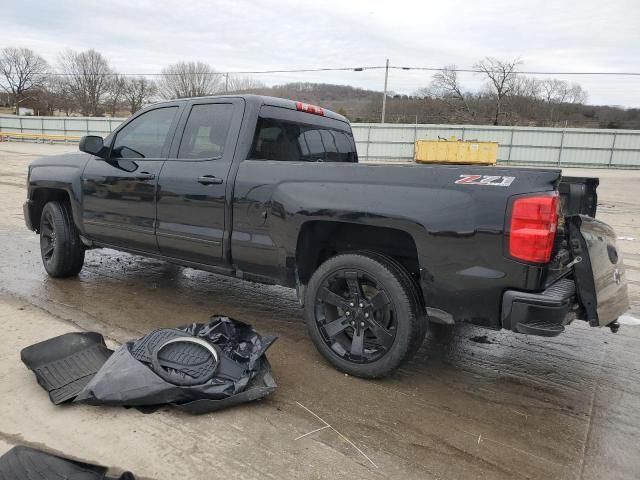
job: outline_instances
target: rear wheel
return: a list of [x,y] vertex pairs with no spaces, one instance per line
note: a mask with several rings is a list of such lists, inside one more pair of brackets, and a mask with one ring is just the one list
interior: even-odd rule
[[411,356],[421,344],[426,330],[426,318],[421,312],[421,308],[414,285],[408,281],[409,275],[400,265],[384,256],[374,253],[352,253],[338,255],[328,260],[319,267],[310,279],[306,292],[305,307],[305,318],[312,340],[321,353],[339,370],[360,377],[375,378],[389,375]]
[[40,230],[40,247],[43,264],[48,274],[53,277],[65,277],[77,275],[82,268],[84,262],[85,250],[79,237],[77,229],[73,221],[71,210],[69,204],[56,202],[49,202],[44,207],[41,215]]
[[421,347],[427,332],[430,324],[426,314],[426,310],[422,296],[417,284],[412,278],[407,269],[393,258],[374,251],[359,251],[358,253],[368,256],[381,262],[387,264],[389,268],[393,269],[402,282],[403,287],[407,293],[411,293],[413,299],[418,307],[417,313],[419,317],[417,323],[419,330],[410,348],[409,359]]

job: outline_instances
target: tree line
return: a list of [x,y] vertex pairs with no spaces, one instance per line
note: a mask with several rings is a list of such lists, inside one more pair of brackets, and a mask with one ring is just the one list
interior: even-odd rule
[[505,61],[488,56],[474,65],[474,70],[485,80],[482,88],[476,91],[468,90],[461,84],[456,66],[448,65],[434,75],[429,86],[416,92],[420,98],[441,100],[447,108],[449,120],[455,123],[476,123],[479,119],[484,123],[490,123],[494,125],[508,125],[516,123],[523,118],[531,118],[532,114],[537,114],[537,120],[552,126],[559,120],[560,105],[585,105],[588,95],[579,83],[571,83],[555,78],[540,79],[520,74],[516,71],[521,62],[516,60]]
[[21,107],[29,107],[41,114],[53,115],[57,110],[67,115],[77,113],[87,116],[115,115],[125,110],[132,114],[154,100],[203,96],[250,89],[263,88],[263,84],[250,78],[234,77],[216,71],[208,64],[201,62],[178,62],[163,69],[157,81],[144,76],[123,76],[112,67],[106,57],[96,50],[76,51],[70,50],[62,54],[55,65],[51,65],[41,56],[32,50],[24,47],[6,47],[0,51],[0,88],[4,93],[3,103],[11,107],[17,115]]
[[[500,97],[499,125],[522,126],[640,129],[640,109],[601,105],[589,105],[585,103],[586,94],[584,90],[556,79],[520,79],[512,92]],[[386,119],[387,123],[458,124],[486,125],[495,123],[498,100],[486,84],[470,92],[459,86],[463,99],[433,91],[434,84],[428,84],[425,88],[408,95],[389,92],[386,106]],[[253,93],[293,99],[319,105],[342,114],[355,123],[376,123],[381,121],[382,92],[344,85],[304,82],[296,82],[257,90]],[[519,93],[523,87],[521,83],[527,86],[533,94],[523,95]],[[541,82],[545,89],[542,97],[542,86],[538,86],[533,82]]]
[[[53,66],[30,48],[8,47],[0,50],[0,106],[10,107],[17,113],[20,107],[31,107],[36,114],[51,115],[60,112],[66,115],[81,114],[86,116],[121,115],[135,112],[151,102],[163,99],[194,97],[241,91],[287,98],[319,104],[343,114],[355,122],[380,122],[382,92],[341,85],[301,82],[268,87],[256,80],[218,72],[208,64],[196,61],[175,63],[166,67],[156,76],[138,76],[122,75],[115,70],[105,56],[94,50],[64,52]],[[455,65],[446,66],[432,76],[430,83],[410,95],[389,93],[387,100],[387,121],[401,123],[434,123],[621,128],[640,128],[640,109],[625,109],[620,107],[586,105],[588,95],[581,85],[554,78],[537,78],[518,73],[520,60],[503,60],[487,57],[474,64],[474,74],[483,80],[481,88],[468,89],[461,80]]]

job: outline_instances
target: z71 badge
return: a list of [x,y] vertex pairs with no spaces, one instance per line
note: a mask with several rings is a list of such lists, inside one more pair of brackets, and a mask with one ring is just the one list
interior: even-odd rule
[[510,186],[516,177],[508,176],[477,175],[460,175],[460,178],[454,184],[467,184],[476,185],[495,186],[506,187]]

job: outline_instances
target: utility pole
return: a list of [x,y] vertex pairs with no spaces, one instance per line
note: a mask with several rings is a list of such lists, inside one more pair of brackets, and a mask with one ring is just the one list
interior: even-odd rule
[[385,75],[384,88],[382,106],[382,110],[381,123],[385,123],[386,106],[387,92],[388,81],[389,63],[389,59],[386,60]]
[[225,93],[228,93],[229,75],[229,72],[226,72],[225,75]]

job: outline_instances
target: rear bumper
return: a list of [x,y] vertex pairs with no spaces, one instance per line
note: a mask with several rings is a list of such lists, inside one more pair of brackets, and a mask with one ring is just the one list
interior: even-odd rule
[[559,281],[541,293],[533,293],[510,290],[506,291],[503,296],[501,320],[503,328],[522,333],[543,336],[556,336],[563,332],[565,326],[573,320],[576,305],[575,292],[575,284],[573,280],[564,279]]
[[26,226],[28,229],[34,231],[35,229],[32,223],[32,211],[33,203],[31,200],[27,200],[23,205],[23,209],[24,219]]

